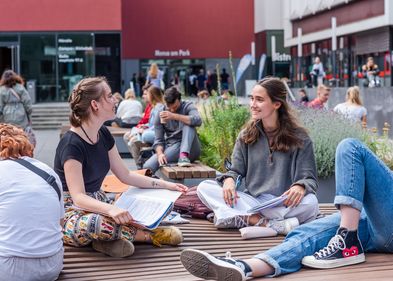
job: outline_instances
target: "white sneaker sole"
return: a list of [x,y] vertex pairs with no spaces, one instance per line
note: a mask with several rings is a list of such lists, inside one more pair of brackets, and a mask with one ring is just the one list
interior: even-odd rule
[[351,257],[339,259],[337,260],[318,260],[313,256],[308,256],[303,258],[302,260],[302,264],[306,266],[311,268],[322,269],[338,268],[339,267],[347,266],[360,263],[365,262],[365,255],[363,254],[359,254],[359,255]]
[[182,167],[190,167],[193,165],[190,163],[178,163],[177,166]]
[[207,253],[198,250],[192,249],[185,249],[181,254],[180,259],[184,267],[193,275],[200,278],[207,279],[219,280],[232,281],[245,281],[246,279],[240,268],[236,266],[220,260]]

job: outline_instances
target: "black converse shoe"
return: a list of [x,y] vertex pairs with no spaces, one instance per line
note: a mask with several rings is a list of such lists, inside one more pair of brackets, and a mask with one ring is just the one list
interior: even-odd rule
[[215,257],[205,252],[199,250],[191,249],[185,249],[181,254],[180,259],[183,265],[190,273],[199,278],[207,279],[220,280],[243,281],[248,279],[252,273],[251,269],[248,264],[247,264],[241,260],[231,258],[230,252],[226,252],[226,257]]
[[307,256],[302,259],[302,264],[309,267],[313,268],[326,269],[340,267],[360,263],[365,261],[364,251],[361,244],[359,240],[357,231],[349,231],[345,228],[339,228],[336,235],[329,241],[328,245],[311,256]]

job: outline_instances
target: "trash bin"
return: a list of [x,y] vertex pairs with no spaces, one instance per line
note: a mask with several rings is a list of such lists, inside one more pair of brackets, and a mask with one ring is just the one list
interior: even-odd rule
[[36,80],[28,80],[26,83],[26,87],[32,102],[34,105],[36,102]]

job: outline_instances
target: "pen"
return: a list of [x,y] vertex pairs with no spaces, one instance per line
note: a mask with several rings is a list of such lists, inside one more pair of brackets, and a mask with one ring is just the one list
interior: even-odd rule
[[[235,186],[235,190],[236,190],[240,187],[241,183],[241,177],[242,179],[241,175],[238,175],[236,179]],[[232,204],[231,206],[233,209],[234,205],[234,197],[232,197]]]

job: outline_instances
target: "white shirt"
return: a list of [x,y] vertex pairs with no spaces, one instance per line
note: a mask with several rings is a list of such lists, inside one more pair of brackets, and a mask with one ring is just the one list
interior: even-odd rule
[[[64,217],[63,195],[60,200],[55,190],[42,178],[18,163],[10,160],[0,160],[0,256],[5,257],[22,257],[31,258],[48,257],[57,253],[63,246],[63,240],[62,228],[60,225],[60,219]],[[37,160],[27,157],[22,158],[55,177],[60,190],[62,193],[62,185],[60,180],[56,173],[47,165]]]
[[340,103],[342,104],[338,104],[334,109],[334,111],[345,116],[347,118],[358,122],[362,120],[362,117],[367,115],[367,110],[365,107],[361,106],[354,105],[346,103]]
[[123,121],[131,124],[132,123],[127,121],[134,119],[133,118],[138,120],[134,123],[136,124],[142,116],[142,112],[143,108],[142,105],[139,101],[135,100],[123,100],[119,105],[116,115],[117,117],[122,119],[122,121]]

